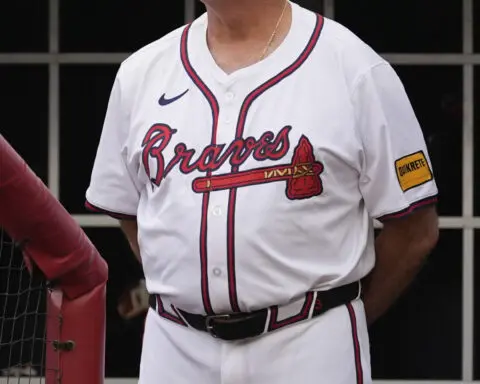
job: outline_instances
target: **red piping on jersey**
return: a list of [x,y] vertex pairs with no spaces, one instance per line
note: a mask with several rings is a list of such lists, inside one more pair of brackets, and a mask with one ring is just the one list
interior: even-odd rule
[[351,324],[354,353],[354,356],[356,372],[356,384],[363,384],[363,369],[362,365],[360,345],[358,336],[358,332],[356,316],[355,311],[351,303],[348,303],[346,306],[348,310]]
[[[219,116],[219,105],[217,100],[214,95],[207,86],[201,79],[191,65],[188,55],[188,35],[191,25],[190,23],[185,28],[182,34],[180,48],[181,60],[185,70],[194,83],[206,98],[211,108],[212,114],[212,124],[211,145],[216,145],[217,132]],[[209,192],[204,192],[202,200],[202,210],[201,217],[200,240],[201,288],[203,305],[207,314],[213,314],[213,311],[209,294],[208,275],[207,235],[207,225],[209,198]],[[211,176],[210,170],[205,173],[207,177]]]
[[[236,139],[242,138],[248,111],[255,100],[266,91],[274,86],[293,73],[304,63],[311,53],[317,42],[324,24],[323,16],[317,15],[316,25],[307,45],[295,62],[275,76],[257,88],[247,96],[242,106],[237,123],[236,132]],[[212,110],[212,130],[211,145],[216,145],[216,141],[219,113],[219,105],[217,99],[193,68],[188,58],[188,34],[192,24],[188,24],[182,34],[180,51],[182,63],[188,75],[206,98]],[[229,285],[229,296],[232,309],[235,313],[240,311],[236,290],[234,226],[235,218],[236,188],[231,188],[229,197],[227,227],[227,254]],[[209,295],[208,278],[207,233],[207,218],[209,198],[209,192],[204,192],[203,197],[200,236],[201,278],[202,297],[205,310],[209,315],[213,313]],[[233,166],[231,172],[238,172],[239,166]],[[211,171],[207,171],[206,177],[211,177]]]
[[306,319],[309,317],[309,314],[313,304],[314,293],[309,291],[306,295],[304,303],[300,312],[296,315],[284,319],[280,321],[277,320],[278,314],[278,306],[274,306],[270,308],[270,312],[269,331],[276,330],[283,327]]
[[120,220],[135,220],[137,216],[133,215],[129,215],[115,212],[104,209],[101,208],[94,205],[87,200],[86,202],[85,200],[85,207],[89,210],[93,212],[106,214],[107,215]]
[[[254,90],[247,96],[242,105],[238,119],[236,129],[236,139],[242,138],[249,109],[257,98],[265,92],[295,72],[308,58],[316,45],[318,41],[325,21],[321,15],[317,15],[316,25],[306,47],[296,60],[289,66]],[[234,312],[240,312],[236,284],[235,261],[235,222],[236,188],[232,188],[229,195],[227,229],[227,250],[230,304]],[[239,172],[239,166],[232,166],[231,173]]]
[[400,211],[399,211],[379,217],[377,220],[381,221],[381,222],[394,219],[400,218],[408,215],[420,208],[437,203],[438,198],[436,195],[434,196],[422,199],[413,203],[408,207]]
[[157,312],[160,316],[165,318],[180,325],[187,327],[187,325],[183,320],[178,313],[176,309],[172,304],[171,307],[174,312],[175,312],[176,316],[171,314],[165,310],[163,303],[161,299],[160,295],[155,295],[157,306]]

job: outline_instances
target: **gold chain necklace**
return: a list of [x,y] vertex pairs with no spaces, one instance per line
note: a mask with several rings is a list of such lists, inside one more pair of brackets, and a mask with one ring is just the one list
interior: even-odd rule
[[281,22],[283,19],[285,12],[287,8],[288,0],[285,0],[285,3],[281,14],[273,31],[271,36],[266,45],[259,59],[259,61],[263,60],[264,59],[276,36],[279,27]]

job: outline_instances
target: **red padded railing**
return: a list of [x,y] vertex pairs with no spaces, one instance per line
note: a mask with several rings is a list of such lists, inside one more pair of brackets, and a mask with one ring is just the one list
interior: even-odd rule
[[47,311],[47,337],[46,364],[49,368],[46,372],[46,384],[102,384],[104,380],[105,327],[106,319],[105,296],[108,273],[107,265],[81,228],[48,189],[0,134],[0,226],[17,242],[21,243],[25,259],[34,263],[52,285],[48,292]]

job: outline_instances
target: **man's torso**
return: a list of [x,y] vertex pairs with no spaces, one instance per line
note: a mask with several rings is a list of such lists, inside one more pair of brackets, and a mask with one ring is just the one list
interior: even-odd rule
[[[205,43],[205,17],[201,18],[185,30],[176,31],[161,42],[162,50],[155,49],[155,43],[127,60],[123,81],[130,95],[129,110],[130,119],[129,136],[125,144],[127,162],[143,188],[138,211],[139,241],[147,284],[150,292],[159,294],[178,307],[191,312],[215,312],[246,311],[291,301],[310,289],[325,289],[362,279],[374,265],[372,224],[363,205],[358,183],[362,165],[362,146],[355,130],[355,115],[349,98],[356,73],[350,70],[355,64],[342,62],[341,47],[334,48],[337,25],[294,5],[292,29],[280,47],[262,62],[227,75],[216,66]],[[365,48],[365,56],[358,59],[369,63],[379,59]]]

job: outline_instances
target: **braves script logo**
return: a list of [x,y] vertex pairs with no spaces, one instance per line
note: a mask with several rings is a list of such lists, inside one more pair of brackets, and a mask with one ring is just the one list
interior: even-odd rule
[[[178,131],[165,124],[155,124],[147,132],[142,142],[142,160],[144,168],[152,183],[156,186],[160,186],[161,182],[172,170],[176,165],[181,172],[186,174],[196,171],[205,173],[217,170],[228,161],[232,167],[240,167],[250,156],[258,161],[283,159],[290,147],[289,134],[292,126],[286,126],[279,131],[277,135],[269,131],[263,133],[258,140],[252,137],[233,140],[228,146],[225,144],[207,145],[197,157],[195,149],[190,149],[183,143],[177,144],[174,149],[174,156],[167,162],[162,151],[170,144],[173,135]],[[324,191],[320,175],[324,170],[323,164],[314,158],[312,145],[306,137],[302,135],[295,149],[291,163],[217,175],[195,178],[192,187],[195,192],[200,193],[279,181],[286,181],[286,194],[289,199],[302,199],[319,195]],[[156,170],[152,172],[149,163],[150,158],[156,159]]]

